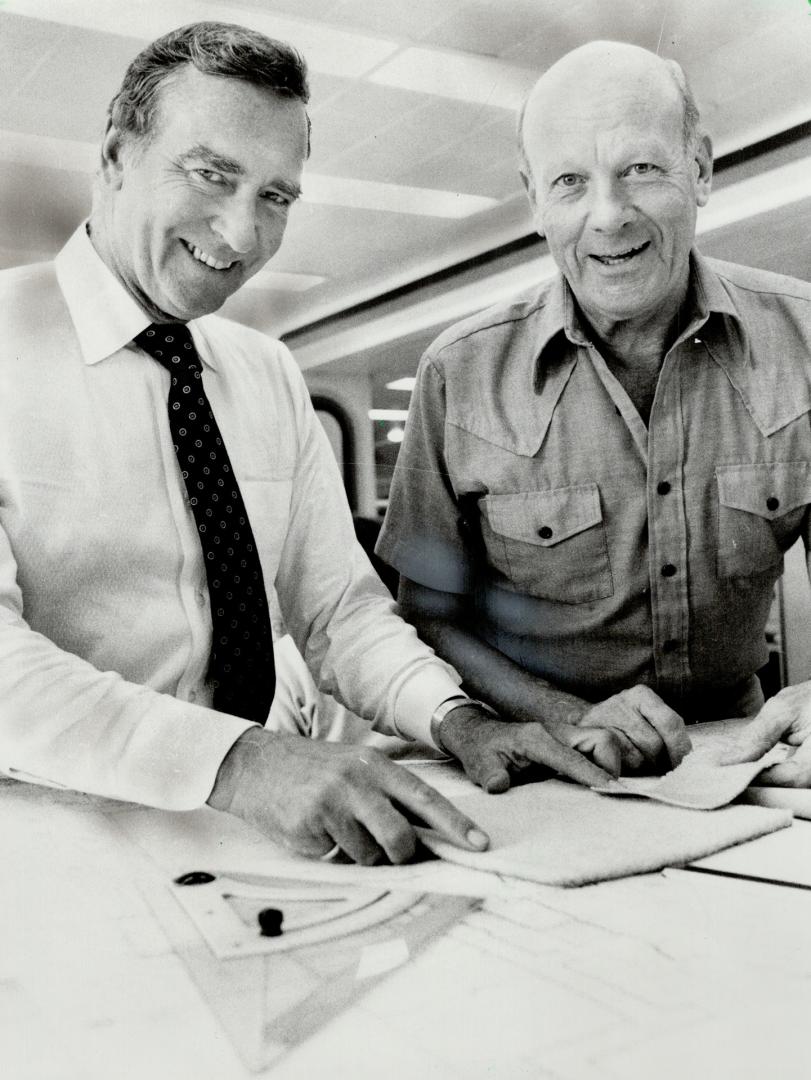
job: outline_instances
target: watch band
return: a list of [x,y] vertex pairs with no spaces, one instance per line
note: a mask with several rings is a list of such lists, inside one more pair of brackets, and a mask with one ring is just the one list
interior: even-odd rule
[[434,743],[443,753],[450,754],[447,748],[442,742],[440,730],[443,722],[448,713],[461,706],[475,706],[493,714],[492,709],[483,702],[463,694],[459,694],[446,699],[439,704],[432,714],[430,721],[430,734]]

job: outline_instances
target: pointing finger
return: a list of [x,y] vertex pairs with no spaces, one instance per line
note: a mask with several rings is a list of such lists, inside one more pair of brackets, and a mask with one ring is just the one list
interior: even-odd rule
[[[392,764],[390,770],[386,770],[383,786],[385,792],[408,812],[456,846],[469,850],[478,851],[486,849],[490,840],[473,820],[462,813],[448,800],[437,791],[401,766]],[[374,824],[364,817],[364,824],[374,833]]]

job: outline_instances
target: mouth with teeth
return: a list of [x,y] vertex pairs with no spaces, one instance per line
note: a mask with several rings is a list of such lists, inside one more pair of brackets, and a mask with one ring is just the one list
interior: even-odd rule
[[626,264],[649,247],[649,242],[647,242],[637,247],[633,247],[620,252],[608,254],[592,254],[588,257],[604,266],[616,266]]
[[229,270],[236,265],[237,260],[233,260],[229,262],[225,262],[218,260],[195,245],[183,240],[182,243],[195,260],[213,270],[219,272],[223,272]]

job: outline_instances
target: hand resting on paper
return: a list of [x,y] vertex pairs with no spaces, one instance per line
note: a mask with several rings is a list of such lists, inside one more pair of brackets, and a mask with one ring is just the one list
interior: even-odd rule
[[588,708],[577,722],[580,727],[609,730],[619,743],[623,770],[634,772],[646,767],[661,772],[677,766],[691,749],[691,742],[681,717],[647,686],[635,685]]
[[796,748],[795,753],[787,760],[766,769],[752,782],[757,785],[805,788],[811,787],[811,682],[805,682],[786,688],[768,700],[759,713],[737,736],[735,749],[724,757],[724,764],[756,760],[781,740]]
[[461,763],[469,779],[489,793],[505,792],[510,786],[513,777],[534,766],[543,765],[586,786],[602,786],[620,773],[621,749],[613,733],[595,728],[582,728],[572,724],[556,724],[552,735],[541,723],[503,721],[474,706],[462,705],[449,712],[442,724],[441,735],[443,747]]
[[474,823],[431,787],[372,748],[310,740],[301,736],[273,733],[257,727],[248,730],[236,741],[221,764],[208,805],[232,813],[297,853],[318,858],[337,846],[354,861],[366,865],[383,862],[402,863],[413,857],[418,840],[411,821],[427,826],[454,845],[473,851],[485,850],[489,840]]

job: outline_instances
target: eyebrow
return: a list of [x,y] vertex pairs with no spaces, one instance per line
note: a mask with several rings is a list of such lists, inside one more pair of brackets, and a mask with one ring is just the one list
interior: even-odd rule
[[[203,144],[197,144],[181,155],[180,164],[187,164],[191,161],[201,161],[214,170],[230,175],[241,176],[245,174],[245,169],[239,162],[210,148]],[[268,185],[276,188],[292,200],[298,199],[302,193],[300,186],[296,184],[292,184],[282,179],[275,179]]]
[[244,175],[244,169],[242,165],[233,159],[221,154],[202,144],[197,144],[182,155],[180,161],[185,164],[193,160],[203,161],[218,171],[231,174]]

